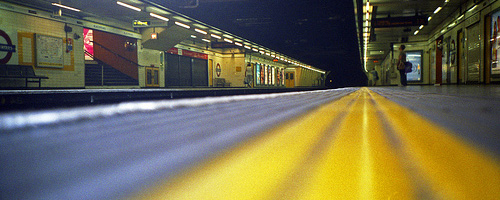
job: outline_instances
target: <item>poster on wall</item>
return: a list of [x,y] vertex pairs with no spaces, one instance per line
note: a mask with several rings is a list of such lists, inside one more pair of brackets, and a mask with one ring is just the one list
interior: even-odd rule
[[63,38],[44,35],[36,34],[36,59],[37,67],[64,68],[64,51]]
[[94,53],[93,40],[93,30],[84,28],[83,31],[84,48],[85,56],[85,60],[93,60]]
[[407,73],[407,80],[415,82],[422,81],[422,71],[421,67],[422,63],[422,51],[408,51],[407,54],[407,58],[410,63],[412,63],[412,71],[411,73]]
[[500,11],[499,11],[492,14],[491,19],[492,19],[491,26],[492,26],[491,31],[491,49],[492,47],[491,53],[492,51],[491,60],[491,75],[495,77],[500,77],[500,67],[498,63],[498,60],[500,57]]
[[263,75],[264,79],[263,83],[264,85],[268,85],[269,78],[268,75],[268,66],[263,65],[264,70],[262,71],[264,71]]
[[256,65],[255,70],[256,70],[255,74],[256,78],[255,77],[256,83],[256,85],[260,85],[261,83],[261,78],[260,80],[261,74],[261,65],[258,63],[256,63]]

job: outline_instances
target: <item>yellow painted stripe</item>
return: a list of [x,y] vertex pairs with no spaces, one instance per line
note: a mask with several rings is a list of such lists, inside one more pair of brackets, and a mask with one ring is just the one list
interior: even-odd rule
[[386,99],[370,91],[370,94],[374,96],[378,106],[389,119],[389,123],[401,139],[406,149],[415,161],[415,165],[430,185],[435,196],[440,199],[500,199],[500,166],[498,162],[495,158],[480,151],[472,145],[453,135],[453,133],[427,120],[413,112]]
[[301,160],[305,157],[312,146],[317,143],[321,136],[331,125],[333,119],[345,110],[345,106],[354,99],[357,94],[351,94],[346,97],[315,110],[288,123],[275,128],[231,151],[201,166],[157,187],[139,194],[133,198],[149,199],[262,199],[273,193],[286,178],[301,164]]
[[[420,188],[429,188],[425,197],[448,199],[500,199],[500,166],[494,158],[483,153],[446,130],[421,117],[415,113],[372,92],[365,88],[319,108],[255,137],[200,165],[131,198],[146,199],[413,199],[422,198]],[[402,142],[396,146],[389,141],[388,134]]]
[[312,172],[312,177],[310,182],[304,185],[304,189],[300,192],[300,199],[414,199],[414,191],[409,178],[394,152],[391,149],[386,138],[383,134],[383,128],[378,119],[376,111],[370,96],[365,89],[361,89],[359,98],[350,110],[349,114],[342,123],[338,132],[338,136],[333,145],[328,150],[319,163],[316,171]]

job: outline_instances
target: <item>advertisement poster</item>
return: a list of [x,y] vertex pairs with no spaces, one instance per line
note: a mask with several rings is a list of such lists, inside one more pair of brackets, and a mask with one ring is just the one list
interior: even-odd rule
[[493,13],[491,19],[492,19],[491,26],[492,26],[491,31],[491,49],[492,47],[491,53],[492,51],[491,60],[491,75],[496,77],[500,77],[500,67],[498,63],[498,59],[500,58],[500,32],[500,11],[499,11],[495,13]]
[[256,76],[256,85],[260,85],[261,83],[261,65],[257,63],[255,68],[256,70],[256,74],[255,72]]
[[421,67],[422,63],[422,51],[408,51],[407,54],[407,60],[412,63],[412,72],[408,73],[407,74],[407,80],[415,82],[422,81],[422,71]]
[[87,54],[94,56],[93,47],[93,42],[92,44],[93,38],[93,31],[90,29],[88,29],[84,28],[83,38],[84,40],[84,50],[89,53],[85,53],[85,60],[93,60],[93,58],[92,57]]

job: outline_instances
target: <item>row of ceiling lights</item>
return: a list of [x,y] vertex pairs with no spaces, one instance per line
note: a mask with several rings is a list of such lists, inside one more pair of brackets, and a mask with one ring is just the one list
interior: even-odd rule
[[367,65],[368,59],[367,54],[367,50],[370,34],[370,27],[371,15],[373,7],[374,6],[370,6],[370,4],[369,0],[366,0],[366,4],[363,9],[364,17],[363,24],[363,29],[364,49],[364,60],[364,70],[367,71]]
[[[428,17],[428,23],[432,18],[432,17],[436,15],[439,11],[441,11],[444,6],[446,6],[446,4],[450,1],[448,0],[444,0],[444,4],[443,5],[436,8],[431,16]],[[420,30],[424,28],[424,25],[421,25],[418,30],[417,29],[414,33],[414,35],[417,35],[418,34]]]
[[[455,20],[447,26],[442,30],[441,29],[441,33],[443,33],[450,28],[452,28],[462,19],[463,19],[465,14],[462,14]],[[444,5],[437,8],[435,10],[432,15],[428,17],[428,21],[430,21],[434,15],[436,15],[449,1],[450,0],[445,0]],[[417,29],[414,33],[414,35],[417,35],[419,32],[424,26],[425,25],[421,25],[418,30]],[[467,12],[470,12],[477,8],[477,5],[474,5],[474,6],[467,10]]]
[[[265,51],[265,49],[241,43],[241,42],[234,41],[228,38],[223,38],[219,35],[210,32],[210,37],[230,43],[259,53],[263,55],[266,55],[276,59],[287,63],[292,64],[305,68],[321,73],[325,73],[325,72],[291,59],[284,56],[281,56],[276,53],[272,52]],[[142,9],[125,3],[120,1],[116,1],[118,5],[140,12],[142,11]],[[150,16],[164,21],[170,21],[170,19],[161,15],[151,12],[150,11]],[[52,5],[78,12],[82,11],[81,10],[71,7],[56,3],[52,3]],[[187,29],[191,29],[190,25],[176,21],[175,20],[174,24]],[[194,28],[195,33],[196,32],[204,35],[208,35],[208,32],[202,29]],[[209,39],[203,38],[201,40],[208,43],[211,42]],[[191,35],[192,38],[198,38],[194,35]]]

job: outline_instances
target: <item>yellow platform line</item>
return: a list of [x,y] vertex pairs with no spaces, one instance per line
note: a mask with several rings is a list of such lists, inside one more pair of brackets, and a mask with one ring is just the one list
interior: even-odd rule
[[[421,117],[413,112],[388,100],[366,88],[362,88],[354,93],[332,102],[270,130],[235,147],[208,161],[131,198],[146,199],[415,199],[420,197],[416,179],[424,180],[430,189],[431,194],[426,195],[440,199],[499,199],[500,183],[500,169],[498,161],[456,137],[450,132]],[[388,138],[389,130],[401,143],[400,150],[395,150],[394,146]],[[408,172],[408,162],[419,172]],[[404,151],[405,157],[400,156],[397,151]]]
[[368,92],[376,98],[377,106],[384,114],[389,119],[388,122],[398,135],[407,152],[415,161],[415,165],[431,187],[433,194],[439,199],[500,199],[500,165],[497,159],[482,152],[471,144],[455,136],[451,131],[444,129],[413,112],[388,100],[373,92]]

